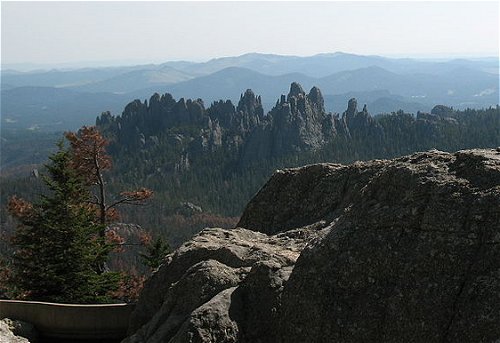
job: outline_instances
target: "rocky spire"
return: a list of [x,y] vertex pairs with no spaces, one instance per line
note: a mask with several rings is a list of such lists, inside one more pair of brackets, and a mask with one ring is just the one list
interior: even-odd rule
[[313,87],[307,96],[312,105],[316,107],[316,109],[322,112],[325,112],[324,105],[324,99],[321,92],[319,88],[315,87]]
[[290,99],[292,97],[298,97],[306,95],[302,87],[299,83],[295,82],[294,81],[291,85],[289,94],[288,95],[288,99]]
[[355,98],[351,98],[348,103],[348,107],[345,113],[345,114],[347,117],[348,118],[355,116],[357,113],[357,101]]
[[351,137],[360,136],[365,136],[369,134],[374,134],[375,131],[380,133],[381,127],[374,120],[368,112],[366,104],[363,107],[362,111],[358,112],[357,107],[357,102],[355,98],[349,100],[347,109],[344,113],[343,118],[342,118]]
[[256,113],[263,116],[263,110],[260,96],[256,96],[251,89],[247,89],[244,94],[241,95],[236,110],[246,113],[252,114]]
[[236,109],[235,124],[238,128],[234,128],[241,131],[241,133],[246,132],[252,129],[263,119],[264,115],[264,111],[262,105],[261,97],[255,95],[251,89],[247,89],[241,96]]

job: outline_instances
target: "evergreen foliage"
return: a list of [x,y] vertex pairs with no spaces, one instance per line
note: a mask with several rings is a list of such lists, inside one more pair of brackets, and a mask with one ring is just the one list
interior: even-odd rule
[[170,247],[168,243],[164,241],[162,237],[158,237],[155,241],[151,243],[146,246],[147,253],[142,253],[139,255],[143,258],[143,263],[149,267],[153,270],[157,269],[163,262],[164,258],[170,251]]
[[20,221],[12,241],[15,249],[13,263],[13,282],[20,297],[32,300],[87,303],[92,302],[110,302],[109,293],[118,287],[119,274],[104,271],[99,268],[105,261],[111,248],[99,234],[103,227],[95,221],[95,212],[86,205],[89,195],[83,179],[70,165],[70,154],[60,141],[58,151],[50,157],[50,162],[46,167],[48,175],[43,177],[43,181],[47,185],[49,192],[33,204],[14,197],[9,203],[9,211]]

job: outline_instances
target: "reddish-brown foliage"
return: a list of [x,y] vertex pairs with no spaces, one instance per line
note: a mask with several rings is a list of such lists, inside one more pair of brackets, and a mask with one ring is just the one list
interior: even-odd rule
[[10,214],[17,218],[21,219],[29,217],[33,212],[33,204],[23,199],[16,196],[12,196],[9,200],[8,205],[7,207]]
[[130,191],[125,191],[120,193],[120,194],[123,198],[124,199],[129,202],[141,202],[152,197],[153,195],[153,191],[149,189],[143,188],[138,189],[140,190]]
[[139,297],[141,290],[143,289],[146,278],[145,276],[141,275],[123,274],[118,289],[111,294],[114,297],[126,302],[136,302]]
[[122,204],[137,205],[142,205],[148,199],[152,197],[153,193],[151,190],[144,188],[132,191],[125,191],[120,193],[120,197],[112,202],[108,201],[107,189],[104,172],[112,168],[112,159],[106,151],[108,142],[100,133],[95,126],[88,127],[84,126],[77,133],[69,132],[65,133],[65,137],[70,141],[72,156],[72,166],[83,176],[90,186],[96,186],[92,202],[96,206],[97,216],[101,224],[107,224],[119,219],[119,212],[115,207]]
[[152,239],[152,237],[150,233],[143,230],[144,231],[141,231],[139,235],[139,239],[142,245],[145,246],[149,245],[151,243]]
[[107,223],[111,222],[115,222],[120,219],[120,212],[115,208],[107,208],[106,211],[106,221]]
[[84,126],[76,133],[66,131],[65,136],[70,143],[72,151],[72,161],[73,167],[81,173],[87,180],[91,184],[95,184],[99,183],[103,171],[111,169],[112,163],[110,156],[106,153],[106,148],[109,143],[100,133],[95,126]]
[[123,244],[125,243],[125,239],[118,234],[115,230],[111,229],[107,230],[106,230],[105,234],[106,242],[112,246],[113,246],[113,251],[116,252],[122,252],[123,250]]

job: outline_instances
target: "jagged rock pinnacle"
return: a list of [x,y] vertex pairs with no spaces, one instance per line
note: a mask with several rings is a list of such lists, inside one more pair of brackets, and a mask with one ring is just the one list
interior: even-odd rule
[[251,99],[255,98],[255,94],[254,93],[251,89],[247,89],[244,94],[241,95],[240,99],[245,98],[251,98]]
[[292,97],[293,96],[297,97],[300,95],[305,95],[305,92],[300,84],[296,82],[293,82],[291,85],[289,95],[288,93],[288,98]]
[[320,90],[318,87],[313,87],[310,91],[308,95],[308,97],[310,101],[318,106],[318,108],[323,109],[324,107],[324,99]]
[[346,113],[347,116],[352,116],[356,114],[357,112],[357,101],[355,98],[351,98],[348,103],[348,107]]

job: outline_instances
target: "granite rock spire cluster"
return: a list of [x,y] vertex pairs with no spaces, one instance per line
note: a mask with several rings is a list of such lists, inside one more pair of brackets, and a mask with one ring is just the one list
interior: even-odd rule
[[114,117],[104,112],[97,120],[97,124],[116,145],[132,149],[139,149],[158,144],[159,136],[167,135],[172,136],[170,130],[176,127],[191,127],[188,133],[180,133],[168,139],[177,141],[182,150],[181,155],[193,156],[204,151],[216,151],[221,149],[229,151],[237,151],[243,164],[256,158],[273,158],[296,152],[313,151],[322,147],[338,135],[348,136],[360,128],[377,131],[377,124],[372,120],[365,107],[362,112],[357,112],[356,99],[350,99],[346,112],[342,115],[327,113],[321,91],[315,86],[307,94],[299,83],[293,82],[287,95],[282,95],[268,114],[264,114],[261,97],[256,95],[249,89],[242,94],[236,107],[230,100],[215,101],[206,109],[202,100],[181,99],[177,101],[169,94],[160,95],[156,93],[147,101],[135,100],[126,106],[121,116]]

